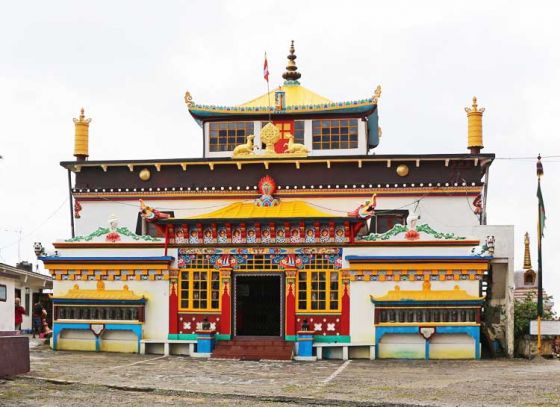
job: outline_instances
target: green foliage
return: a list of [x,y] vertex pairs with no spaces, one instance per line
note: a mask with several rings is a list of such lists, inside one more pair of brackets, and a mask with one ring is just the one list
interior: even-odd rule
[[[523,300],[515,300],[514,307],[514,336],[517,341],[525,335],[529,333],[530,320],[537,320],[537,305],[536,301],[530,292]],[[544,320],[553,318],[553,313],[545,307],[543,318]],[[552,297],[545,297],[544,302],[552,299]]]

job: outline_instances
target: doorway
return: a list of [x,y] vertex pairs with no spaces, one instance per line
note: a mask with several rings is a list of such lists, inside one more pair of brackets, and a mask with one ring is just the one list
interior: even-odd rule
[[235,335],[240,336],[282,336],[282,279],[280,274],[263,274],[255,275],[239,274],[235,276],[235,289],[234,306],[235,314],[234,318],[235,326]]

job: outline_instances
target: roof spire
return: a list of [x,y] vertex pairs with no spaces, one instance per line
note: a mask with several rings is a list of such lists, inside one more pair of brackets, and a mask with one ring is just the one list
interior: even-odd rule
[[530,243],[529,236],[528,232],[525,233],[524,244],[524,261],[523,268],[524,270],[528,270],[532,269],[531,259],[530,254],[530,249],[529,247]]
[[298,72],[295,60],[297,57],[295,54],[294,42],[292,39],[288,57],[288,62],[286,68],[286,72],[284,72],[282,76],[285,80],[284,84],[299,84],[298,80],[301,76],[301,73]]

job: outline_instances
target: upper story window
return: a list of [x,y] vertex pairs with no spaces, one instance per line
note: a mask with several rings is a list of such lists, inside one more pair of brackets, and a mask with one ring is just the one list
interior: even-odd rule
[[238,145],[246,143],[248,135],[254,134],[254,122],[244,121],[246,122],[209,122],[209,130],[208,147],[210,152],[232,151]]
[[358,147],[358,119],[331,119],[327,120],[313,120],[312,125],[312,135],[313,149],[315,150],[344,149],[354,149]]
[[[303,120],[298,120],[294,121],[272,121],[280,131],[283,138],[287,138],[288,133],[294,135],[294,142],[297,143],[304,144],[304,131],[305,125]],[[265,126],[269,122],[265,121],[261,123],[261,128]]]
[[382,211],[377,212],[371,219],[370,233],[384,233],[390,230],[397,224],[405,225],[408,214],[408,210],[393,210],[384,212]]

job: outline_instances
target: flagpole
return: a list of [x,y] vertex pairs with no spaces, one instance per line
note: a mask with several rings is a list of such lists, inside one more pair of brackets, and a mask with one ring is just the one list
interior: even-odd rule
[[265,71],[264,73],[267,85],[268,108],[269,117],[269,121],[270,123],[272,122],[271,117],[271,105],[270,98],[269,79],[269,73],[268,68],[267,55],[265,51]]
[[541,177],[544,173],[540,155],[539,153],[537,164],[538,190],[537,188],[538,204],[538,231],[537,235],[538,249],[538,272],[537,276],[538,280],[537,297],[537,344],[538,354],[542,356],[541,326],[541,320],[544,314],[543,299],[543,291],[542,258],[542,241],[544,222],[543,216],[545,216],[543,212],[544,206],[541,189]]

